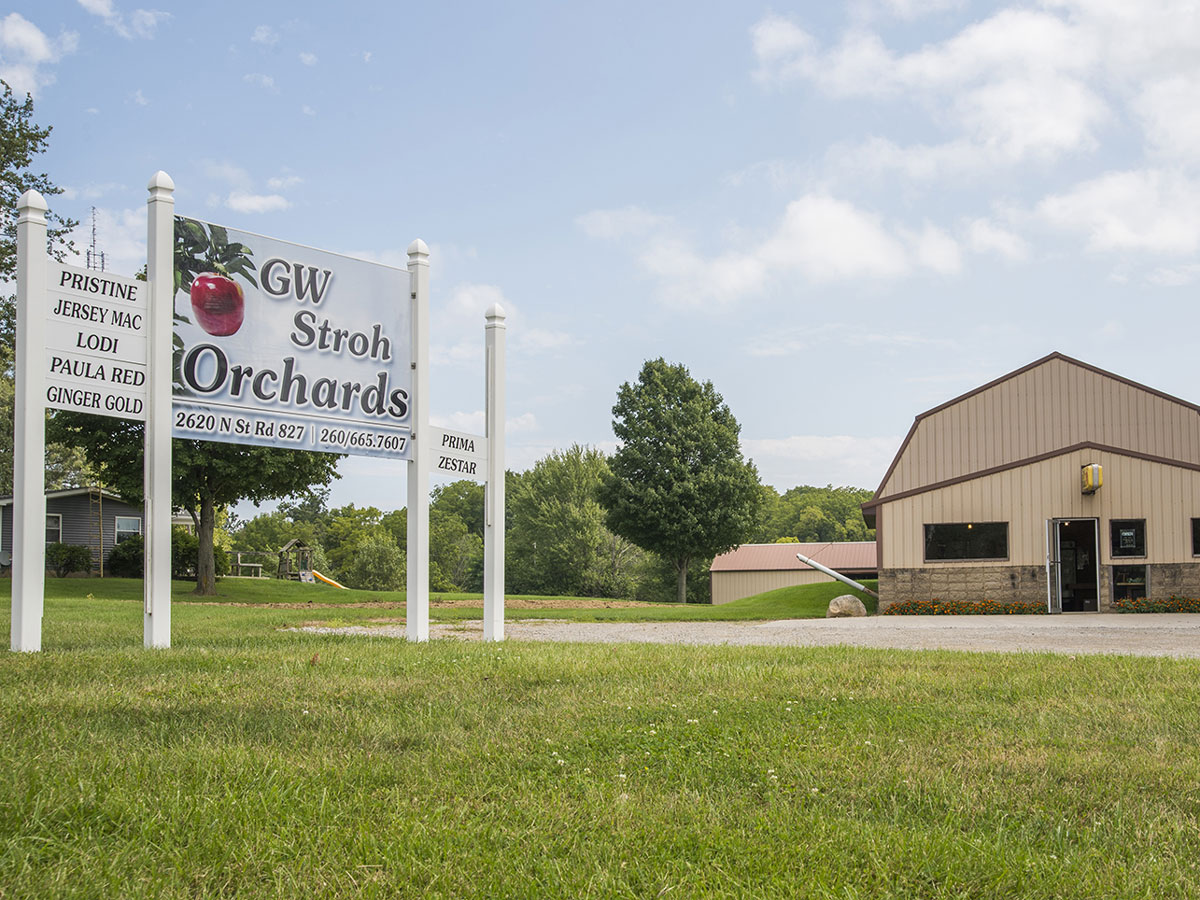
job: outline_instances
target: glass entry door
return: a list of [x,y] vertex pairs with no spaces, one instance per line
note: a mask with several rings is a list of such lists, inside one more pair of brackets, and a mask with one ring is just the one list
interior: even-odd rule
[[1064,612],[1096,611],[1098,607],[1099,579],[1098,544],[1098,521],[1094,519],[1054,519],[1054,554],[1052,578],[1052,587],[1056,590],[1059,609]]

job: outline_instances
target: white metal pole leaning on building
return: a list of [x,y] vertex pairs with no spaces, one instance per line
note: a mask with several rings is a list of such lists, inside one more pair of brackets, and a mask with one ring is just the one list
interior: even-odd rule
[[174,284],[173,259],[174,227],[174,182],[165,172],[159,171],[150,179],[148,206],[147,278],[149,287],[147,365],[147,402],[144,444],[145,531],[144,536],[144,645],[148,649],[170,647],[172,463],[171,441]]
[[18,201],[17,247],[16,350],[13,450],[13,532],[11,650],[32,652],[41,650],[41,627],[44,605],[46,508],[44,486],[45,440],[45,329],[47,286],[47,204],[38,191],[28,190]]
[[406,638],[411,641],[427,641],[429,637],[429,510],[430,446],[428,397],[429,349],[429,305],[428,294],[429,274],[428,247],[418,238],[408,248],[411,302],[411,342],[413,359],[411,373],[410,418],[411,431],[407,483],[407,549]]
[[488,455],[485,490],[484,566],[484,614],[483,637],[486,642],[504,640],[505,560],[505,369],[505,313],[499,303],[491,305],[486,314],[485,337],[486,359],[486,431]]

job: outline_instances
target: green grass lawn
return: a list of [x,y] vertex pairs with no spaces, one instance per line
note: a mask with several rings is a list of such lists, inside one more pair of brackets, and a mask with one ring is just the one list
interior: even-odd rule
[[[657,603],[634,607],[576,609],[555,607],[555,600],[575,598],[519,597],[537,604],[532,609],[506,608],[507,618],[552,618],[583,621],[648,621],[759,620],[823,617],[832,598],[849,592],[861,598],[871,613],[875,612],[876,599],[833,582],[779,589],[719,606],[688,604]],[[303,617],[307,620],[334,615],[339,619],[363,620],[384,615],[403,618],[403,609],[389,608],[405,602],[406,593],[343,590],[320,584],[312,585],[269,579],[225,579],[217,581],[218,596],[202,598],[193,595],[194,582],[173,581],[173,600],[182,603],[249,604],[285,606],[313,604],[315,608]],[[49,578],[46,583],[47,598],[71,599],[94,598],[142,602],[141,579]],[[456,608],[431,608],[431,619],[446,621],[482,618],[481,594],[433,593],[430,598],[475,602]],[[11,591],[11,581],[0,581],[0,602],[6,603]],[[318,608],[330,605],[347,606],[332,613]],[[355,609],[351,604],[373,604],[376,608]],[[876,583],[868,580],[865,585],[873,589]]]
[[123,599],[93,599],[55,589],[46,606],[44,653],[0,655],[0,898],[20,897],[969,897],[1200,897],[1200,662],[1126,657],[811,649],[428,642],[299,634],[278,629],[309,614],[304,610],[207,604],[174,607],[175,648],[142,651],[140,585]]

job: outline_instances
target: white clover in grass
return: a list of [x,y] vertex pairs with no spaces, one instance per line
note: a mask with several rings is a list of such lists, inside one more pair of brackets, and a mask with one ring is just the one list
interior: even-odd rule
[[688,724],[699,724],[699,719],[690,718],[686,720]]
[[617,778],[621,780],[626,780],[627,777],[625,773],[618,773]]

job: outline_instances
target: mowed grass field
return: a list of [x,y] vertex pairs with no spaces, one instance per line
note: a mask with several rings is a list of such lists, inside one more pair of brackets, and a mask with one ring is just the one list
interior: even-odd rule
[[1114,897],[1200,897],[1200,662],[1153,658],[858,650],[432,642],[302,634],[280,629],[301,620],[378,616],[369,608],[312,609],[179,603],[173,608],[174,648],[142,651],[140,583],[116,586],[49,581],[42,654],[4,654],[0,664],[0,897]]

